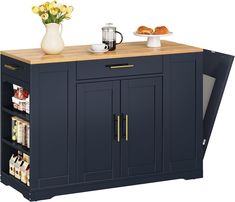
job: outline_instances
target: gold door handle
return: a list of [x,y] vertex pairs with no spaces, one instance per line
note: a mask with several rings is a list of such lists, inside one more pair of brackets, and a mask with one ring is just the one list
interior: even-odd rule
[[117,141],[120,142],[120,123],[121,125],[120,120],[120,115],[118,115],[117,118],[117,126],[118,124],[117,131]]
[[128,141],[129,137],[129,117],[127,113],[125,118],[126,122],[126,141]]
[[126,65],[114,65],[108,66],[112,69],[116,69],[123,68],[131,68],[135,66],[130,64],[131,65],[127,64],[124,64]]
[[4,67],[12,71],[16,71],[17,69],[18,68],[11,65],[5,64]]

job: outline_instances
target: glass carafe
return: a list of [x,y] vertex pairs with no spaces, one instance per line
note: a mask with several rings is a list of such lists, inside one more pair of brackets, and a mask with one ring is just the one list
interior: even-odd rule
[[[116,26],[115,28],[112,23],[107,23],[106,26],[102,27],[102,42],[107,45],[109,50],[112,51],[116,49],[116,45],[120,44],[121,42],[122,44],[123,39],[123,35],[119,32],[116,30]],[[120,43],[119,41],[117,44],[116,40],[116,36],[118,33],[121,37]]]

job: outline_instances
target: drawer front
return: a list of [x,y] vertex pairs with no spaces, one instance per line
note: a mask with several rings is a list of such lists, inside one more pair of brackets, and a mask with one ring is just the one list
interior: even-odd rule
[[147,57],[125,58],[113,59],[99,60],[85,61],[77,62],[77,78],[78,80],[89,79],[104,78],[109,77],[130,76],[135,75],[154,74],[161,73],[163,72],[163,63],[162,56],[149,56],[151,57]]
[[1,69],[2,73],[15,78],[22,81],[29,82],[30,74],[30,65],[14,59],[4,56],[2,56]]

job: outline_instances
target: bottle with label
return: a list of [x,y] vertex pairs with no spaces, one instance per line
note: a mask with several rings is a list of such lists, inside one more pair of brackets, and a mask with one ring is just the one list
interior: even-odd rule
[[30,114],[30,96],[29,94],[27,99],[26,97],[26,108],[25,106],[26,110],[26,113],[29,114]]
[[17,127],[18,125],[17,130],[17,142],[18,144],[22,144],[22,137],[23,125],[21,121],[19,119],[18,122]]
[[16,117],[12,117],[12,139],[11,137],[12,141],[15,141],[16,143],[17,139],[18,127],[18,118]]
[[19,156],[15,164],[15,178],[19,179],[20,181],[21,179],[21,167],[23,163],[23,161],[21,157]]
[[27,185],[29,188],[30,184],[30,164],[27,169]]
[[23,162],[23,163],[20,168],[21,170],[21,180],[20,178],[21,182],[24,182],[22,183],[27,184],[27,178],[28,178],[27,174],[29,166],[28,162],[24,161]]
[[14,154],[13,153],[9,161],[9,174],[13,176],[15,176],[15,164],[17,160],[18,156]]

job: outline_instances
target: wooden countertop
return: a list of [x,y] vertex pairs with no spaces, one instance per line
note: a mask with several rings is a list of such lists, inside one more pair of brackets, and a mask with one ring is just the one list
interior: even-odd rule
[[88,50],[90,46],[86,45],[87,46],[75,46],[65,47],[64,51],[59,55],[45,55],[41,49],[32,49],[18,50],[2,51],[1,54],[21,61],[30,64],[41,64],[50,63],[65,62],[78,61],[91,60],[106,59],[126,57],[148,56],[174,54],[187,53],[202,52],[203,49],[186,45],[168,41],[161,41],[163,47],[157,48],[149,48],[146,46],[146,42],[131,42],[125,43],[118,45],[116,50],[101,54],[97,54],[91,53]]

